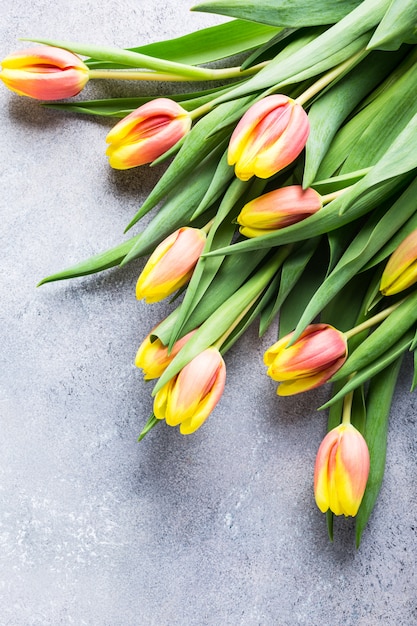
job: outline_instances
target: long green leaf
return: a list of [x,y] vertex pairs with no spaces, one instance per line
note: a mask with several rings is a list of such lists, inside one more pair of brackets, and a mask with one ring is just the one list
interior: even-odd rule
[[161,376],[154,388],[153,395],[185,366],[189,362],[201,352],[211,346],[227,332],[239,316],[262,292],[273,278],[282,261],[279,254],[247,281],[208,318],[203,323],[174,358]]
[[312,105],[309,110],[310,133],[306,146],[306,156],[303,183],[304,189],[313,183],[320,165],[336,133],[343,122],[365,96],[390,72],[401,57],[397,54],[374,53],[365,59],[333,87],[317,99]]
[[[276,35],[281,29],[273,26],[242,20],[231,20],[225,23],[202,29],[183,36],[132,48],[129,51],[182,64],[199,65],[208,63],[245,52],[263,44]],[[98,68],[115,67],[115,65],[91,59],[86,61],[90,68]]]
[[349,210],[341,215],[340,210],[344,200],[343,195],[326,205],[316,213],[302,221],[268,234],[236,243],[229,247],[208,253],[207,257],[218,254],[233,254],[239,252],[272,247],[292,243],[329,232],[365,215],[393,195],[410,181],[411,176],[394,178],[370,189],[369,193],[356,197],[356,193]]
[[404,336],[417,320],[417,291],[410,295],[388,316],[353,352],[342,367],[334,376],[332,380],[338,380],[360,370],[370,366],[390,348]]
[[370,470],[367,484],[363,499],[356,517],[355,525],[356,531],[356,547],[359,547],[363,531],[367,524],[380,491],[384,474],[387,442],[388,422],[392,399],[403,358],[399,357],[389,366],[371,380],[366,399],[367,414],[365,434],[370,456]]
[[320,409],[326,409],[362,384],[370,380],[396,360],[402,356],[409,348],[413,338],[414,331],[410,330],[374,361],[365,366],[357,372],[348,381],[330,400],[320,407]]
[[296,327],[295,337],[299,336],[304,329],[320,312],[364,266],[407,220],[415,211],[415,200],[417,192],[417,178],[413,182],[394,204],[387,210],[385,205],[373,212],[367,222],[352,241],[334,269],[322,283],[303,313]]
[[[281,60],[279,56],[275,59],[270,61],[267,66],[243,84],[241,84],[222,98],[222,100],[239,97],[250,93],[267,89],[284,81],[290,82],[291,78],[316,66],[322,72],[335,66],[333,61],[325,61],[337,55],[337,64],[348,58],[354,53],[352,47],[358,39],[367,34],[364,40],[369,41],[373,28],[379,23],[390,0],[364,0],[361,4],[334,25],[289,57]],[[358,50],[367,44],[361,40]],[[310,77],[316,74],[314,69],[310,73]]]
[[415,35],[417,26],[417,3],[413,0],[392,0],[383,18],[377,28],[368,46],[369,50],[379,48],[391,50],[396,49],[404,42],[408,41],[410,36]]
[[297,0],[276,2],[276,0],[238,0],[209,0],[194,6],[191,10],[203,12],[214,13],[246,20],[280,26],[297,27],[336,23],[359,4],[361,0],[346,0],[342,2],[334,2],[334,0],[323,0],[319,2],[312,0]]

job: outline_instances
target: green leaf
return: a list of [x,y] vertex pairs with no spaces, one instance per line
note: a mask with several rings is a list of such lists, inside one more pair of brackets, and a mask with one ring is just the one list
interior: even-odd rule
[[161,420],[157,419],[154,414],[152,414],[145,425],[140,434],[137,441],[140,442],[153,427],[157,424],[161,422]]
[[197,206],[193,214],[191,220],[195,219],[217,200],[224,191],[227,185],[234,177],[234,168],[228,164],[227,157],[227,149],[221,157],[217,165],[216,170],[213,175],[209,186],[200,202]]
[[[211,284],[221,265],[223,257],[215,257],[210,259],[200,258],[194,270],[179,311],[175,326],[171,334],[169,345],[170,349],[180,335],[181,330],[191,313]],[[248,184],[235,178],[223,198],[208,234],[203,252],[220,247],[226,243],[230,243],[237,227],[233,224],[233,219],[237,214],[237,208],[231,218],[230,214],[238,201],[247,189]]]
[[262,314],[259,333],[261,337],[270,325],[290,293],[297,285],[300,289],[299,280],[304,270],[319,246],[320,238],[312,238],[294,249],[289,249],[289,255],[282,264],[281,278],[278,292],[274,302],[272,302],[270,307]]
[[[400,357],[409,349],[414,333],[410,330],[405,334],[395,343],[388,348],[382,355],[378,356],[375,360],[356,372],[348,381],[330,400],[320,407],[320,409],[326,409],[352,391],[373,378],[379,373]],[[332,380],[336,379],[335,375]]]
[[320,165],[337,131],[348,116],[365,96],[374,89],[377,84],[391,71],[401,57],[397,54],[373,53],[365,59],[335,85],[314,101],[309,110],[310,133],[306,146],[306,156],[303,187],[311,186],[314,180]]
[[[42,107],[93,115],[110,116],[120,118],[124,117],[142,105],[162,95],[160,94],[152,94],[154,95],[123,98],[114,98],[91,100],[81,100],[65,102],[42,103]],[[211,101],[213,97],[228,92],[231,88],[230,86],[213,89],[209,89],[201,91],[177,94],[169,94],[169,98],[179,103],[185,110],[190,111]]]
[[192,11],[214,13],[250,21],[283,26],[296,27],[326,24],[331,24],[337,22],[358,5],[361,0],[346,0],[342,2],[335,2],[331,0],[321,0],[319,4],[313,0],[284,0],[278,3],[274,0],[247,0],[243,2],[239,0],[208,0],[193,7]]
[[319,287],[300,318],[295,331],[295,338],[299,336],[308,324],[316,317],[329,301],[337,295],[343,288],[364,266],[369,260],[391,237],[415,211],[415,199],[417,191],[417,178],[413,182],[394,204],[388,210],[384,205],[372,213],[367,223],[363,225],[357,235],[350,244],[334,269]]
[[377,28],[368,46],[369,50],[379,48],[391,50],[396,49],[404,42],[408,41],[409,37],[415,35],[417,24],[417,5],[415,0],[392,0],[383,18]]
[[[417,90],[417,77],[416,64],[401,77],[385,94],[383,106],[376,114],[364,130],[352,149],[341,169],[341,173],[348,172],[373,165],[381,159],[396,139],[417,113],[417,104],[414,97]],[[373,105],[378,102],[374,101]]]
[[246,282],[230,297],[219,306],[210,317],[206,319],[171,362],[158,381],[153,391],[153,396],[193,358],[219,340],[231,327],[248,306],[259,296],[273,278],[282,262],[279,254],[263,267]]
[[363,369],[371,364],[379,357],[383,355],[405,335],[409,329],[417,320],[417,291],[409,296],[356,348],[339,371],[335,374],[332,380],[338,380],[353,373]]
[[[417,385],[417,351],[414,347],[413,354],[413,364],[414,370],[413,377],[411,385],[410,392],[414,391]],[[413,341],[414,344],[416,340],[416,336]],[[412,349],[411,346],[410,349]]]
[[289,292],[286,297],[281,306],[279,318],[279,337],[282,337],[293,331],[296,323],[313,294],[318,288],[325,276],[327,265],[327,256],[320,247],[310,261],[301,275],[298,279],[296,287]]
[[410,181],[411,175],[398,177],[385,181],[381,185],[372,187],[368,193],[360,195],[355,194],[348,212],[340,214],[341,207],[349,191],[337,198],[309,217],[297,223],[268,234],[236,243],[229,247],[208,253],[207,256],[222,254],[233,254],[239,252],[272,247],[292,243],[329,232],[365,215],[393,195]]
[[363,531],[367,524],[381,488],[385,467],[387,440],[388,422],[392,399],[400,369],[402,359],[399,358],[371,380],[366,399],[367,415],[365,434],[370,456],[370,471],[366,488],[363,499],[356,517],[356,547],[359,547]]
[[393,178],[409,172],[417,168],[417,154],[409,148],[417,141],[417,113],[416,113],[373,167],[370,172],[345,194],[342,199],[341,213],[349,210],[359,196],[366,196],[372,188],[376,188],[379,184]]
[[291,83],[291,79],[302,74],[303,79],[317,75],[349,58],[356,52],[365,47],[371,35],[371,31],[382,18],[389,0],[364,0],[361,4],[333,26],[288,57],[281,60],[279,56],[271,61],[253,77],[238,86],[220,100],[224,100],[241,96],[252,92],[264,90],[273,86]]
[[[261,45],[266,42],[280,31],[278,27],[240,20],[232,20],[225,23],[202,29],[180,37],[136,47],[129,49],[130,51],[152,57],[168,60],[173,62],[191,65],[199,65],[208,63],[245,52]],[[88,65],[93,68],[115,67],[114,65],[94,60],[87,60]]]

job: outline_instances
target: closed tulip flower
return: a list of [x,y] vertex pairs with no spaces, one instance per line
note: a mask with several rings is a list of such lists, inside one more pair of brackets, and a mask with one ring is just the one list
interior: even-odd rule
[[171,426],[179,425],[181,434],[191,434],[201,426],[213,410],[220,399],[224,389],[226,377],[226,366],[220,353],[216,348],[212,347],[205,350],[193,359],[156,394],[154,402],[154,414],[157,419],[165,419],[167,424]]
[[136,287],[136,299],[144,299],[148,303],[158,302],[176,291],[182,286],[187,283],[202,252],[207,238],[205,232],[199,229],[188,227],[182,227],[169,236],[154,250],[139,277]]
[[150,163],[163,154],[177,143],[190,130],[192,122],[189,113],[174,101],[167,98],[157,98],[143,105],[116,124],[108,134],[106,140],[109,146],[106,152],[111,167],[123,170]]
[[309,134],[309,122],[308,117],[302,106],[292,99],[284,95],[270,95],[262,99],[251,106],[241,119],[235,129],[230,140],[228,152],[228,165],[235,165],[235,173],[238,178],[244,181],[249,180],[253,175],[263,179],[271,177],[294,161],[304,148]]
[[312,188],[304,189],[298,185],[293,185],[271,191],[251,201],[244,206],[237,219],[240,226],[240,233],[247,237],[256,237],[285,227],[300,221],[317,212],[322,206],[321,196]]
[[314,477],[314,488],[316,503],[321,511],[326,512],[329,508],[335,515],[356,516],[363,497],[369,475],[370,461],[368,448],[365,440],[358,430],[350,424],[342,424],[330,431],[323,440],[319,448],[316,459]]
[[381,293],[385,296],[393,295],[406,289],[417,282],[417,229],[405,238],[396,250],[392,254],[388,261],[381,278],[380,289]]
[[82,90],[89,78],[89,70],[79,57],[68,51],[50,46],[40,46],[26,49],[8,55],[1,63],[2,69],[0,73],[0,78],[9,89],[20,95],[47,101],[57,100],[74,96]]
[[312,389],[321,385],[328,381],[344,363],[347,357],[347,341],[344,334],[328,324],[312,324],[307,327],[296,342],[288,347],[292,337],[293,333],[287,335],[277,342],[266,351],[264,357],[264,362],[268,367],[267,374],[274,380],[280,383],[276,393],[281,396],[289,396]]
[[173,359],[178,353],[188,340],[196,331],[193,330],[175,342],[171,351],[168,351],[168,346],[164,345],[158,337],[153,341],[151,341],[152,332],[147,336],[138,349],[135,360],[135,365],[143,370],[145,380],[159,378]]

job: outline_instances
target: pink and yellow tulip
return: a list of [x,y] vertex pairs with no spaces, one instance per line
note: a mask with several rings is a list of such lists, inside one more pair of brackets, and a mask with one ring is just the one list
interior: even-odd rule
[[396,294],[408,288],[417,282],[417,230],[415,230],[407,236],[392,254],[388,261],[381,278],[380,290],[383,295],[388,296]]
[[122,170],[131,168],[152,162],[172,147],[183,137],[187,134],[191,127],[192,121],[188,112],[175,102],[167,98],[157,98],[143,105],[116,124],[108,134],[106,140],[109,145],[106,152],[111,167]]
[[147,336],[138,349],[135,360],[135,365],[143,370],[145,380],[149,380],[159,378],[173,359],[179,352],[188,340],[196,331],[194,329],[175,342],[171,351],[168,351],[168,346],[164,345],[161,340],[158,338],[151,342],[152,332]]
[[240,233],[247,237],[256,237],[285,227],[300,221],[317,212],[322,206],[321,196],[312,188],[303,189],[300,185],[293,185],[277,189],[256,198],[245,205],[238,216],[237,220],[240,225]]
[[154,402],[154,414],[157,419],[165,419],[167,424],[171,426],[180,425],[180,434],[191,434],[201,426],[213,410],[220,399],[224,389],[226,377],[226,366],[220,353],[216,348],[212,347],[205,350],[193,359],[175,376],[157,392]]
[[228,150],[228,163],[235,166],[235,175],[244,182],[254,176],[265,179],[270,177],[286,167],[296,159],[303,149],[307,140],[310,127],[308,117],[302,106],[292,99],[284,95],[269,95],[252,105],[240,120],[231,137]]
[[264,357],[264,363],[268,367],[267,374],[274,380],[280,383],[276,393],[281,396],[289,396],[315,388],[327,382],[343,364],[347,357],[347,341],[344,334],[328,324],[313,324],[308,326],[293,345],[289,346],[293,333],[288,334],[277,342],[266,351]]
[[350,424],[342,424],[330,431],[323,440],[319,448],[316,459],[314,477],[314,488],[316,503],[321,511],[326,512],[329,508],[335,515],[356,516],[363,497],[369,475],[370,461],[368,448],[365,440],[358,430]]
[[39,46],[22,50],[8,55],[1,63],[2,69],[0,73],[0,78],[9,89],[20,95],[47,101],[57,100],[74,96],[81,91],[89,79],[89,69],[78,56],[66,50],[49,46]]
[[173,233],[157,246],[145,266],[138,279],[136,287],[136,299],[144,299],[148,303],[158,302],[176,291],[182,286],[187,283],[202,252],[207,238],[205,232],[199,229],[188,227],[182,227]]

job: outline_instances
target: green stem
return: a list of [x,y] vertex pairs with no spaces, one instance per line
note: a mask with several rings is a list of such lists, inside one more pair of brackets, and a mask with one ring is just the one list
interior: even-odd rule
[[375,325],[387,318],[387,317],[405,301],[405,299],[400,301],[387,308],[355,327],[344,333],[347,340],[354,336]]
[[[239,67],[213,69],[182,65],[175,71],[166,73],[152,70],[134,69],[127,70],[123,69],[106,70],[94,69],[89,69],[89,79],[123,80],[158,81],[164,82],[167,81],[187,81],[220,80],[236,78],[244,78],[254,74],[264,67],[267,62],[264,62],[242,71]],[[184,73],[184,68],[190,68],[190,74]]]
[[213,346],[220,350],[222,346],[233,331],[238,325],[252,307],[256,302],[260,296],[262,292],[259,292],[252,300],[243,310],[238,316],[233,323],[214,344],[213,342]]
[[342,420],[342,424],[346,425],[351,423],[351,412],[353,397],[353,391],[352,391],[345,396],[343,404]]
[[334,200],[340,196],[352,187],[354,186],[350,184],[350,186],[337,190],[327,194],[321,196],[321,198],[323,205],[327,204]]
[[295,100],[298,104],[303,105],[310,100],[337,78],[359,62],[367,52],[363,50],[357,53],[325,74],[298,97]]

